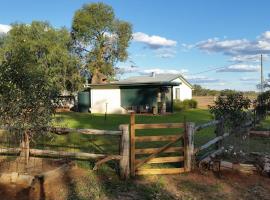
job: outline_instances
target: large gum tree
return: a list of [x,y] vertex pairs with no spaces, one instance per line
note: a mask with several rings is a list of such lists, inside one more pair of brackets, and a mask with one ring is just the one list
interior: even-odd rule
[[66,74],[69,70],[71,76],[75,76],[73,72],[78,73],[76,66],[76,59],[69,53],[70,39],[70,34],[65,28],[56,29],[46,22],[34,22],[31,24],[14,24],[8,34],[2,37],[0,45],[0,125],[5,126],[12,129],[20,135],[22,139],[21,146],[22,147],[21,154],[25,156],[27,163],[29,158],[29,144],[32,138],[35,134],[39,134],[46,130],[46,127],[50,125],[54,109],[53,100],[63,88],[66,84],[65,79],[73,79]]
[[130,23],[117,19],[111,6],[101,3],[93,3],[85,5],[80,9],[75,12],[72,25],[72,34],[75,51],[83,61],[84,67],[90,71],[92,75],[91,83],[101,83],[113,77],[115,74],[114,66],[119,61],[125,61],[128,57],[127,49],[132,37],[132,28]]

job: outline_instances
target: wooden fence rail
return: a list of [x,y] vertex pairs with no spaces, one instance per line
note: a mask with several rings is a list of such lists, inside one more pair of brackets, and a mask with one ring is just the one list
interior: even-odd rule
[[205,144],[198,148],[197,148],[195,152],[198,152],[206,149],[220,141],[229,136],[229,133],[225,133],[224,135],[220,136],[217,137],[209,141]]
[[[227,133],[223,133],[224,131],[224,125],[223,121],[219,120],[215,120],[208,122],[204,124],[199,125],[195,127],[195,131],[199,131],[205,128],[211,127],[212,126],[216,126],[216,131],[215,129],[216,135],[217,137],[209,141],[203,145],[195,149],[194,154],[198,155],[199,152],[206,149],[215,144],[219,144],[217,145],[216,145],[218,150],[216,151],[220,152],[220,148],[221,144],[220,144],[223,139],[230,135]],[[202,156],[200,157],[202,158],[209,157],[209,155],[208,153]],[[199,158],[199,166],[201,161]]]
[[[120,125],[118,131],[111,130],[107,130],[85,129],[67,128],[57,127],[48,127],[44,129],[50,132],[60,135],[66,135],[70,133],[76,133],[90,135],[95,135],[100,136],[98,135],[116,136],[120,137],[119,151],[119,155],[111,155],[91,153],[81,152],[75,152],[59,151],[39,149],[29,149],[30,156],[48,157],[57,158],[61,157],[73,159],[80,159],[84,160],[95,159],[99,159],[94,168],[95,170],[100,165],[111,160],[119,160],[120,176],[121,178],[125,179],[129,178],[130,174],[130,164],[129,160],[130,156],[130,145],[129,124]],[[11,155],[19,155],[23,148],[0,148],[0,154]],[[9,128],[1,126],[1,130],[14,130],[14,128]]]
[[213,121],[208,122],[204,124],[199,125],[195,127],[195,131],[200,131],[202,129],[212,126],[216,125],[220,123],[221,122],[217,120],[213,120]]

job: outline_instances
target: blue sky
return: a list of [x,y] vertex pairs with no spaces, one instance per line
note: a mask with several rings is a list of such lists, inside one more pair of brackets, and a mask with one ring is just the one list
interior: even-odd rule
[[[129,61],[117,65],[127,72],[123,77],[138,74],[146,74],[152,71],[159,73],[182,73],[193,83],[200,84],[207,88],[222,89],[226,88],[242,90],[255,90],[260,77],[259,66],[259,54],[264,53],[265,77],[270,71],[268,57],[270,53],[270,16],[269,11],[270,1],[240,0],[228,0],[224,1],[210,0],[132,0],[110,0],[102,2],[112,5],[118,18],[128,21],[133,24],[133,40],[128,50],[130,54]],[[14,22],[29,23],[34,20],[46,20],[56,27],[65,27],[70,28],[74,12],[84,4],[97,1],[71,0],[48,0],[44,1],[28,0],[2,0],[0,10],[0,31],[6,31],[7,27],[2,25],[8,25]],[[218,70],[212,69],[224,67]]]

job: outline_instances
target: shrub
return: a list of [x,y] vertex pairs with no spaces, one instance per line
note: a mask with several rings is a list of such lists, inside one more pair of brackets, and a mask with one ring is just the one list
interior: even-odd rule
[[180,111],[184,110],[183,102],[177,99],[175,100],[174,101],[173,106],[173,110],[176,111]]
[[216,120],[224,119],[226,124],[228,127],[233,128],[240,126],[245,122],[247,121],[249,117],[246,111],[248,110],[251,104],[251,100],[246,97],[244,97],[243,93],[239,92],[231,92],[223,96],[219,96],[215,102],[215,106],[209,106],[210,110],[211,113],[215,115]]
[[197,108],[197,104],[198,104],[196,100],[192,99],[188,100],[184,100],[183,103],[185,109],[196,108]]
[[178,100],[174,100],[174,111],[179,111],[195,108],[197,108],[197,101],[193,99],[181,101],[177,99]]

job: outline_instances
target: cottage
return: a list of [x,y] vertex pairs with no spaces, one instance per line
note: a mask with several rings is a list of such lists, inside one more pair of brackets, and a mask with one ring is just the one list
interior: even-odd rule
[[140,113],[149,112],[158,113],[173,112],[173,100],[176,99],[183,100],[192,98],[192,86],[182,75],[168,74],[158,74],[152,73],[151,76],[140,76],[132,77],[122,80],[108,83],[100,84],[90,84],[86,86],[89,92],[90,100],[90,111],[93,113],[114,113],[123,114],[127,113],[132,110]]

